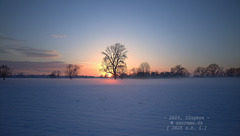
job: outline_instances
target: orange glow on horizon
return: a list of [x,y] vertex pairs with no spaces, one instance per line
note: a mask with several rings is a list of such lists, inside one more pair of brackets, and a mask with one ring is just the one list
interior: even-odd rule
[[106,78],[101,80],[102,82],[102,84],[114,85],[122,83],[119,81],[121,80],[116,80],[112,78]]

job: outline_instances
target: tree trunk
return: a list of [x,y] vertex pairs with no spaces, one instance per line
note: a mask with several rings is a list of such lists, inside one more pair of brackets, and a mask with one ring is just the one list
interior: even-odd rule
[[114,74],[114,78],[116,81],[116,74]]

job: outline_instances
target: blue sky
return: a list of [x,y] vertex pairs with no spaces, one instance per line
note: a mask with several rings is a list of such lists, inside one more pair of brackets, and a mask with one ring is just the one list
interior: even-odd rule
[[[104,1],[100,0],[72,1],[55,1],[51,0],[43,1],[24,1],[0,0],[0,62],[3,63],[20,64],[27,61],[34,62],[35,65],[38,62],[52,64],[56,63],[62,63],[62,71],[65,64],[73,63],[81,65],[83,75],[99,75],[98,70],[102,57],[101,51],[104,51],[106,47],[115,43],[122,43],[128,48],[128,69],[134,67],[138,67],[141,62],[146,61],[150,63],[152,70],[165,71],[170,69],[170,67],[180,64],[192,71],[198,66],[206,66],[212,63],[216,63],[226,68],[231,66],[235,67],[240,66],[240,2],[231,0],[165,0],[146,0],[142,1],[126,0],[117,1],[117,0]],[[45,71],[40,71],[30,67],[25,69],[18,69],[17,66],[11,66],[17,71],[30,71],[34,73],[41,72],[45,74],[50,72],[55,68],[46,65]]]

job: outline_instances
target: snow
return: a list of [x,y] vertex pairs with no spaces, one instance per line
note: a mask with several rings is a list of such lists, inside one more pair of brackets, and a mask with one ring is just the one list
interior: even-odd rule
[[[5,81],[0,80],[0,135],[16,136],[39,135],[50,136],[54,135],[61,136],[144,136],[190,136],[194,135],[203,136],[213,136],[240,135],[240,117],[240,78],[183,78],[181,79],[126,79],[122,80],[104,79],[75,79],[71,80],[67,79],[8,79]],[[167,126],[170,124],[168,118],[173,115],[179,115],[183,117],[188,115],[193,116],[202,116],[210,119],[203,121],[207,127],[207,131],[167,131]]]

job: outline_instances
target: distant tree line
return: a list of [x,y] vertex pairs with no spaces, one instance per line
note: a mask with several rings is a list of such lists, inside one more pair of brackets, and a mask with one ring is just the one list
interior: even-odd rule
[[[24,75],[24,73],[22,72],[17,73],[19,74],[14,75],[14,77],[19,78],[48,78],[46,77],[53,78],[60,78],[61,76],[61,71],[57,70],[54,71],[52,71],[49,75],[45,76],[47,75]],[[65,77],[67,77],[71,79],[75,77],[78,77],[78,74],[80,69],[81,68],[77,65],[70,64],[66,66],[65,75]],[[7,76],[8,77],[12,76],[12,69],[6,65],[2,65],[0,68],[0,77],[4,78],[2,79],[5,80]],[[83,77],[92,77],[90,76],[80,76]]]
[[60,78],[61,72],[58,70],[54,71],[52,71],[49,75],[50,78]]
[[238,68],[232,68],[226,69],[224,72],[224,69],[218,65],[216,64],[210,64],[209,66],[205,67],[198,67],[194,70],[193,75],[196,77],[224,77],[222,76],[231,77],[239,77],[240,75],[240,67]]
[[161,72],[155,71],[150,72],[150,70],[143,71],[143,67],[148,67],[149,70],[150,68],[149,64],[146,65],[147,62],[143,62],[139,67],[140,68],[132,68],[129,73],[128,77],[141,78],[155,78],[174,77],[187,77],[191,76],[196,77],[240,77],[240,67],[238,68],[232,68],[234,67],[225,70],[225,72],[223,68],[216,64],[210,64],[209,66],[205,67],[197,67],[192,74],[185,68],[180,65],[177,65],[171,68],[170,71]]
[[[65,76],[71,79],[78,76],[78,75],[80,68],[78,65],[68,64],[67,67],[66,65]],[[58,71],[52,71],[49,75],[50,78],[60,78],[61,74],[61,71],[57,70]]]
[[234,67],[225,70],[225,72],[223,68],[216,64],[210,64],[209,66],[205,67],[197,67],[192,74],[185,68],[180,65],[177,65],[171,68],[170,71],[161,72],[155,71],[150,71],[151,68],[148,62],[144,62],[140,64],[138,68],[133,68],[128,71],[128,75],[126,72],[118,76],[118,77],[123,78],[160,78],[183,77],[187,77],[191,76],[196,77],[240,77],[240,67],[238,68],[232,68]]
[[[200,66],[195,69],[192,74],[185,68],[180,65],[177,65],[171,68],[170,71],[159,72],[157,71],[150,71],[151,69],[150,64],[147,62],[142,62],[137,68],[133,68],[128,71],[126,65],[117,69],[116,74],[116,78],[122,78],[120,79],[127,78],[161,78],[182,77],[187,77],[191,76],[196,77],[240,77],[240,67],[237,68],[231,67],[225,70],[223,68],[216,64],[211,64],[206,67],[202,67]],[[12,77],[21,78],[58,78],[63,77],[71,79],[74,78],[78,77],[87,78],[91,78],[94,76],[78,76],[78,74],[80,69],[81,68],[77,65],[70,64],[66,66],[65,75],[61,75],[61,71],[57,70],[53,71],[48,75],[24,75],[23,71],[18,73]],[[3,79],[4,80],[12,75],[12,69],[6,65],[2,65],[0,68],[0,75]],[[104,76],[99,76],[102,77],[106,77]]]
[[195,75],[193,76],[200,77],[220,77],[225,75],[225,74],[222,67],[220,67],[216,64],[210,64],[209,66],[205,67],[198,67],[194,70],[193,74]]
[[150,63],[144,62],[143,63],[142,62],[138,68],[132,68],[129,72],[129,73],[128,77],[137,78],[154,78],[171,77],[186,77],[190,76],[190,74],[187,69],[183,67],[180,65],[176,65],[176,66],[171,68],[169,72],[167,71],[159,73],[158,71],[153,71],[151,72],[150,70],[151,68],[149,64]]

